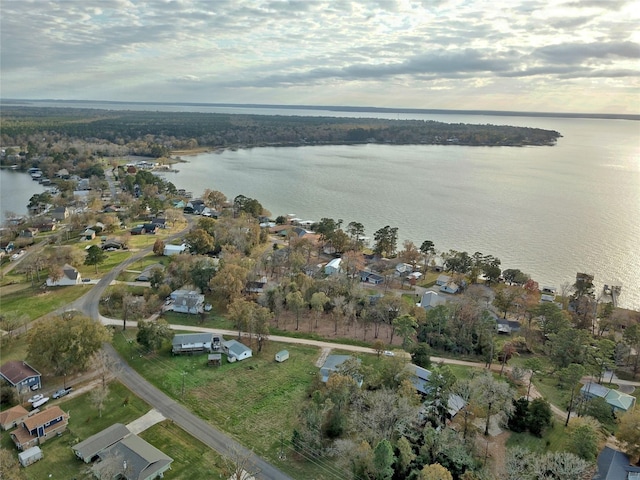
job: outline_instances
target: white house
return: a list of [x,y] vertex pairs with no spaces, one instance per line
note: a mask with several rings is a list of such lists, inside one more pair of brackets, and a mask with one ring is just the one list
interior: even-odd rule
[[55,286],[65,286],[82,284],[82,280],[80,272],[71,265],[65,264],[62,271],[62,275],[59,279],[55,280],[49,277],[46,281],[46,285],[50,287]]
[[194,291],[180,290],[176,290],[169,295],[173,301],[172,310],[181,313],[186,313],[197,314],[203,312],[205,299],[204,295]]
[[330,275],[335,274],[341,271],[341,258],[336,258],[332,260],[325,266],[324,270],[325,274]]
[[213,333],[194,333],[190,334],[175,334],[172,340],[172,354],[181,354],[210,353],[214,350],[213,345]]
[[252,357],[252,350],[248,347],[241,343],[235,340],[229,340],[222,343],[224,350],[228,357],[228,361],[231,362],[240,361]]
[[186,251],[187,247],[185,244],[179,245],[175,245],[167,244],[164,248],[163,255],[165,256],[169,256],[178,254],[182,253]]

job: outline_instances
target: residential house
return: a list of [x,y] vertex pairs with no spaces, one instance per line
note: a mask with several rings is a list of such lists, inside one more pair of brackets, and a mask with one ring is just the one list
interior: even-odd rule
[[128,480],[151,480],[163,477],[164,472],[170,469],[173,459],[144,440],[136,435],[132,434],[122,439],[110,447],[98,452],[99,461],[93,465],[92,470],[96,478],[118,478]]
[[438,295],[438,293],[433,291],[425,291],[418,306],[420,306],[426,310],[428,310],[436,307],[436,306],[445,304],[448,300],[442,296]]
[[597,459],[597,472],[592,480],[636,480],[640,479],[640,466],[631,465],[631,461],[627,455],[619,451],[606,446],[600,453]]
[[[340,366],[347,361],[356,358],[350,355],[328,355],[323,365],[320,370],[321,380],[324,383],[326,383],[331,375],[332,374],[340,371]],[[354,380],[361,386],[363,382],[362,377],[358,376],[354,376]],[[360,363],[360,359],[357,359],[358,363]]]
[[57,406],[52,406],[25,419],[19,427],[10,433],[12,439],[14,443],[19,450],[25,450],[34,446],[40,445],[50,438],[65,431],[67,427],[69,415]]
[[440,274],[436,280],[436,285],[440,286],[444,286],[448,284],[448,283],[452,281],[452,278],[449,276],[444,274]]
[[376,273],[364,270],[359,272],[361,282],[370,283],[376,285],[380,284],[384,282],[384,277]]
[[50,287],[55,286],[62,286],[77,285],[82,284],[82,280],[80,272],[71,265],[65,264],[62,270],[62,275],[59,279],[53,280],[50,276],[46,281],[46,285]]
[[29,227],[24,229],[20,231],[19,236],[21,238],[32,239],[36,237],[39,232],[38,228],[33,227]]
[[250,281],[246,283],[245,290],[246,293],[263,293],[265,287],[267,283],[267,278],[263,277],[256,281]]
[[0,413],[0,428],[3,430],[9,430],[19,425],[29,416],[29,412],[25,408],[20,405],[17,405],[6,410]]
[[130,229],[131,236],[132,235],[142,235],[146,233],[146,231],[143,226],[137,226]]
[[57,178],[64,179],[68,179],[70,175],[68,170],[64,168],[59,170],[58,170],[55,175]]
[[211,333],[195,333],[191,334],[175,334],[172,340],[172,354],[189,354],[210,353],[220,349],[222,337],[220,335]]
[[117,423],[96,434],[89,437],[83,441],[73,446],[72,449],[78,458],[82,460],[86,463],[90,463],[97,458],[100,452],[111,447],[131,433],[125,425]]
[[81,235],[81,239],[88,241],[95,239],[96,235],[96,231],[90,228],[87,228]]
[[135,281],[146,282],[150,282],[154,269],[158,269],[162,271],[165,271],[165,266],[160,263],[156,263],[146,267],[136,278]]
[[614,413],[626,412],[634,407],[636,403],[636,398],[630,395],[626,394],[614,389],[610,389],[599,384],[591,382],[589,382],[582,386],[580,391],[584,398],[588,400],[596,397],[603,398],[612,409]]
[[121,249],[125,249],[125,247],[124,243],[117,240],[111,239],[109,239],[105,241],[100,245],[103,250],[108,251],[113,251]]
[[[405,367],[409,373],[409,378],[415,389],[422,395],[426,395],[430,390],[429,382],[432,375],[432,372],[426,369],[410,363]],[[453,418],[458,412],[466,406],[466,403],[462,397],[451,393],[448,398],[447,405],[448,414],[449,418]]]
[[35,390],[41,388],[41,374],[27,363],[28,362],[17,360],[9,361],[0,366],[0,374],[9,384],[17,389],[19,394],[24,391]]
[[168,244],[166,245],[165,245],[163,254],[166,256],[170,256],[182,253],[186,251],[188,247],[184,244],[178,245],[172,245]]
[[325,266],[324,270],[325,274],[330,275],[332,275],[340,272],[341,270],[341,258],[336,258],[332,260]]
[[408,275],[409,274],[413,272],[413,268],[410,264],[404,263],[398,263],[397,265],[396,263],[394,275],[399,277]]
[[252,350],[248,347],[241,343],[235,340],[230,340],[222,342],[222,346],[224,351],[228,357],[228,361],[231,362],[240,361],[252,357]]
[[172,309],[176,312],[182,313],[197,314],[203,312],[205,300],[204,295],[194,291],[180,290],[176,290],[169,295],[173,301]]
[[151,223],[157,225],[158,228],[165,229],[166,227],[166,219],[164,218],[153,218],[152,220],[151,218]]
[[157,233],[159,227],[157,224],[151,223],[147,223],[143,225],[144,233],[147,234],[153,235]]
[[447,284],[440,287],[440,291],[446,293],[450,294],[454,294],[458,292],[459,290],[459,286],[455,283],[451,281],[447,283]]

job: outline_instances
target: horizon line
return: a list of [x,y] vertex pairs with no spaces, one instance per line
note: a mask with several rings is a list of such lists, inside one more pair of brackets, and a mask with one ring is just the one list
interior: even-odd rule
[[610,119],[633,120],[640,120],[640,114],[604,113],[555,112],[522,111],[500,110],[465,109],[439,109],[399,107],[354,106],[344,105],[269,104],[251,103],[192,102],[183,102],[179,101],[173,102],[136,101],[69,99],[33,99],[11,98],[0,98],[0,104],[7,104],[21,102],[89,103],[123,105],[121,104],[143,105],[192,106],[246,108],[273,108],[297,110],[307,109],[312,110],[338,111],[349,112],[405,113],[426,114],[454,114],[500,116],[517,116],[540,117]]

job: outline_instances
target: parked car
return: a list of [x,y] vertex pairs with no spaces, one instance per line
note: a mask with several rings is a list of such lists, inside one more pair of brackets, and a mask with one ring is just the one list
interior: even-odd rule
[[383,353],[383,355],[392,357],[395,356],[394,352],[386,350]]
[[64,388],[57,391],[51,396],[55,399],[56,399],[60,398],[70,393],[73,389],[70,387],[68,388]]
[[30,403],[34,403],[44,398],[44,395],[40,394],[37,394],[32,397],[28,399],[29,404]]

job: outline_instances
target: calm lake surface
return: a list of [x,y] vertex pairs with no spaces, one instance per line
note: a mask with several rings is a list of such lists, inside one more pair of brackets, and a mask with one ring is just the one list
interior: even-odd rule
[[11,212],[20,216],[26,215],[28,212],[27,206],[31,197],[35,194],[44,192],[46,188],[37,182],[33,180],[29,174],[22,172],[17,172],[2,168],[0,171],[0,215],[3,222],[6,218],[6,213]]
[[[260,148],[204,154],[186,158],[187,163],[177,164],[178,173],[163,176],[198,197],[207,188],[221,190],[231,199],[240,193],[259,200],[274,216],[292,213],[303,219],[318,220],[323,217],[362,222],[369,236],[385,225],[399,228],[399,249],[403,240],[411,240],[419,246],[425,238],[434,241],[438,250],[456,249],[495,255],[502,260],[502,268],[519,268],[543,285],[559,286],[564,282],[573,282],[578,270],[594,274],[596,285],[622,284],[621,306],[640,310],[640,121],[434,114],[386,113],[164,105],[110,105],[89,103],[72,105],[36,103],[40,106],[65,106],[111,109],[263,114],[268,115],[370,117],[397,119],[423,119],[450,122],[528,126],[557,130],[563,135],[555,147],[388,146],[384,145]],[[2,211],[8,210],[5,187],[7,172],[2,170]],[[25,182],[32,188],[40,187],[25,175]],[[23,205],[27,203],[34,190],[26,195]]]

